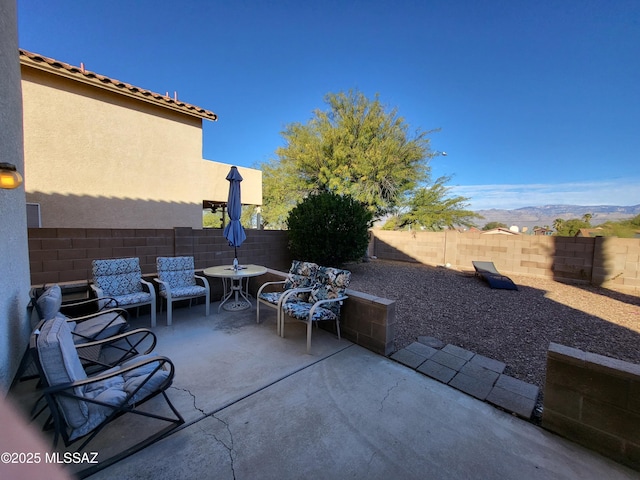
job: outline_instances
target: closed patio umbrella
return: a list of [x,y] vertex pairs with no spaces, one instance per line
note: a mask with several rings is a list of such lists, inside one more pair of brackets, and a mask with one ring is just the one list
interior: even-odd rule
[[230,221],[226,226],[223,233],[225,238],[229,241],[229,246],[234,246],[234,265],[237,265],[237,248],[246,240],[246,235],[240,221],[241,213],[241,194],[240,183],[243,179],[238,171],[236,166],[232,166],[230,171],[226,178],[230,183],[229,187],[228,202],[227,208]]

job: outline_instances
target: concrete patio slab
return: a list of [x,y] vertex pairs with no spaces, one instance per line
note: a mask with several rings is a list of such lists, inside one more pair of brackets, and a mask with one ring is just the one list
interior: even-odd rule
[[545,431],[376,354],[354,345],[304,369],[168,437],[156,444],[94,475],[92,479],[135,478],[173,479],[177,478],[260,479],[376,479],[399,478],[416,479],[489,478],[541,480],[583,478],[632,479],[639,474]]
[[[623,466],[391,360],[321,330],[314,330],[311,355],[306,353],[305,325],[294,322],[287,326],[287,339],[275,334],[275,316],[266,315],[262,324],[255,324],[255,312],[214,314],[207,318],[196,309],[176,309],[172,327],[162,326],[162,317],[154,330],[159,337],[156,351],[173,359],[178,373],[168,395],[188,421],[152,445],[91,475],[90,479],[198,479],[205,478],[228,479],[383,479],[400,477],[410,479],[494,478],[515,479],[568,479],[579,478],[640,479],[640,473]],[[99,462],[159,428],[153,421],[126,415],[107,427],[85,450],[99,452]],[[152,411],[163,409],[162,397],[156,397],[145,406]],[[148,325],[148,316],[132,320],[133,326]],[[33,391],[23,391],[22,400],[36,396]],[[420,368],[428,364],[440,365],[428,359]],[[75,473],[88,465],[75,466]],[[502,386],[512,385],[505,379]]]

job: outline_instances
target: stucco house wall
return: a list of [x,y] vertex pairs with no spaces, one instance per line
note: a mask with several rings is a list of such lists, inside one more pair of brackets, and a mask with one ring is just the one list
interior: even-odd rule
[[[135,86],[115,87],[116,81],[102,81],[82,67],[72,67],[28,52],[20,51],[24,113],[24,144],[27,202],[40,204],[41,227],[94,228],[164,228],[181,227],[202,228],[202,200],[226,202],[228,183],[225,179],[231,165],[202,159],[202,119],[216,120],[215,114],[199,108],[180,108],[177,102],[157,94],[143,96]],[[240,168],[243,179],[243,203],[262,205],[262,178],[259,170]]]
[[[28,244],[26,220],[24,185],[14,190],[0,190],[0,244],[2,251],[0,258],[0,391],[3,397],[8,389],[28,342],[30,326],[26,308],[29,297],[30,280]],[[20,71],[17,50],[16,3],[11,1],[0,1],[0,150],[3,162],[15,165],[20,173],[24,172],[22,144],[22,113],[20,83]]]

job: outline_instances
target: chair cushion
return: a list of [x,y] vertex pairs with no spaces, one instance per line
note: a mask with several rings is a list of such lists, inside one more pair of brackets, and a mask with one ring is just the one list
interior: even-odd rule
[[[71,331],[64,317],[59,316],[45,322],[41,327],[37,345],[38,354],[43,372],[49,385],[54,386],[82,380],[87,378],[86,374],[78,357],[77,351],[72,339]],[[75,399],[58,396],[57,401],[66,423],[72,428],[78,428],[86,423],[88,416],[88,408],[86,403]],[[76,395],[83,395],[82,388],[78,387],[74,389]]]
[[[201,286],[195,285],[196,286],[172,287],[170,289],[171,295],[173,299],[184,297],[193,297],[197,296],[206,295],[206,288]],[[161,296],[166,297],[166,291],[167,290],[163,289],[159,292]]]
[[[71,332],[64,318],[59,316],[42,324],[37,345],[38,353],[45,376],[49,385],[54,386],[86,379],[86,374],[81,364],[74,344],[71,338]],[[158,362],[153,362],[125,373],[81,387],[74,388],[75,395],[117,406],[123,405],[127,398],[150,374],[158,366]],[[70,428],[69,439],[73,440],[89,433],[112,413],[113,409],[90,402],[57,395],[56,399],[66,423]],[[133,405],[154,393],[165,383],[169,375],[168,371],[159,369],[127,403]],[[114,373],[136,362],[149,358],[154,358],[157,354],[136,356],[121,365],[105,371],[100,374]]]
[[[102,314],[80,322],[71,322],[76,325],[72,328],[74,344],[83,343],[87,341],[86,339],[98,340],[111,337],[121,332],[127,324],[122,315],[117,312],[113,312],[107,311]],[[111,323],[108,327],[101,332],[105,325]]]
[[[194,263],[193,257],[157,257],[157,270],[158,278],[163,282],[168,283],[173,295],[174,289],[179,288],[196,286]],[[160,291],[164,290],[165,286],[160,283]]]
[[124,259],[94,260],[92,264],[93,281],[102,291],[104,296],[115,297],[131,294],[143,291],[141,280],[142,276],[138,258],[122,258]]
[[[155,393],[166,381],[170,372],[160,369],[127,401],[127,397],[139,387],[157,366],[157,361],[121,374],[86,386],[84,393],[85,397],[119,407],[125,404],[132,405]],[[73,430],[70,436],[71,441],[88,433],[101,423],[113,412],[112,408],[91,402],[85,402],[88,409],[87,421],[80,427]],[[109,374],[117,372],[123,368],[135,362],[158,356],[154,353],[147,355],[140,355],[116,367],[102,372],[102,374]]]
[[295,288],[299,288],[310,287],[314,284],[315,276],[308,276],[288,273],[283,289],[287,290]]
[[259,295],[260,299],[270,304],[277,305],[283,293],[284,292],[264,292]]
[[36,299],[36,309],[41,320],[51,319],[55,317],[58,313],[61,307],[62,301],[62,294],[60,286],[56,284],[46,288],[44,292]]
[[[330,267],[320,267],[316,277],[316,283],[310,294],[309,299],[309,303],[316,303],[317,301],[336,298],[344,296],[350,282],[351,273],[347,270],[343,270]],[[339,316],[340,306],[339,302],[332,302],[324,305],[324,307],[331,310]]]
[[[311,303],[299,301],[293,301],[291,302],[287,302],[283,307],[284,312],[291,317],[301,320],[308,320],[310,311],[313,305]],[[332,309],[321,307],[317,307],[313,316],[312,321],[335,320],[339,317]],[[324,305],[331,305],[330,303]]]
[[151,293],[143,292],[129,294],[113,296],[117,301],[120,307],[125,307],[129,305],[135,305],[142,304],[151,303],[152,299]]
[[290,273],[300,275],[311,277],[315,276],[317,272],[319,267],[316,263],[293,260],[292,265],[290,269]]
[[310,262],[306,262],[295,260],[293,260],[283,288],[287,290],[294,288],[309,287],[313,284],[319,267],[317,264]]

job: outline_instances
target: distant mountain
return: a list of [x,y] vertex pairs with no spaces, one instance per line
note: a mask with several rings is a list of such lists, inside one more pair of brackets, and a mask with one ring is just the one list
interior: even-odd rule
[[616,221],[633,217],[640,214],[640,204],[633,206],[611,206],[607,205],[593,206],[567,205],[548,205],[533,207],[526,207],[510,210],[493,209],[485,210],[477,210],[476,212],[485,218],[476,222],[481,227],[490,222],[500,222],[510,226],[514,225],[531,229],[535,226],[552,226],[555,219],[560,218],[564,219],[579,218],[588,213],[592,214],[591,224],[595,225],[610,221]]

